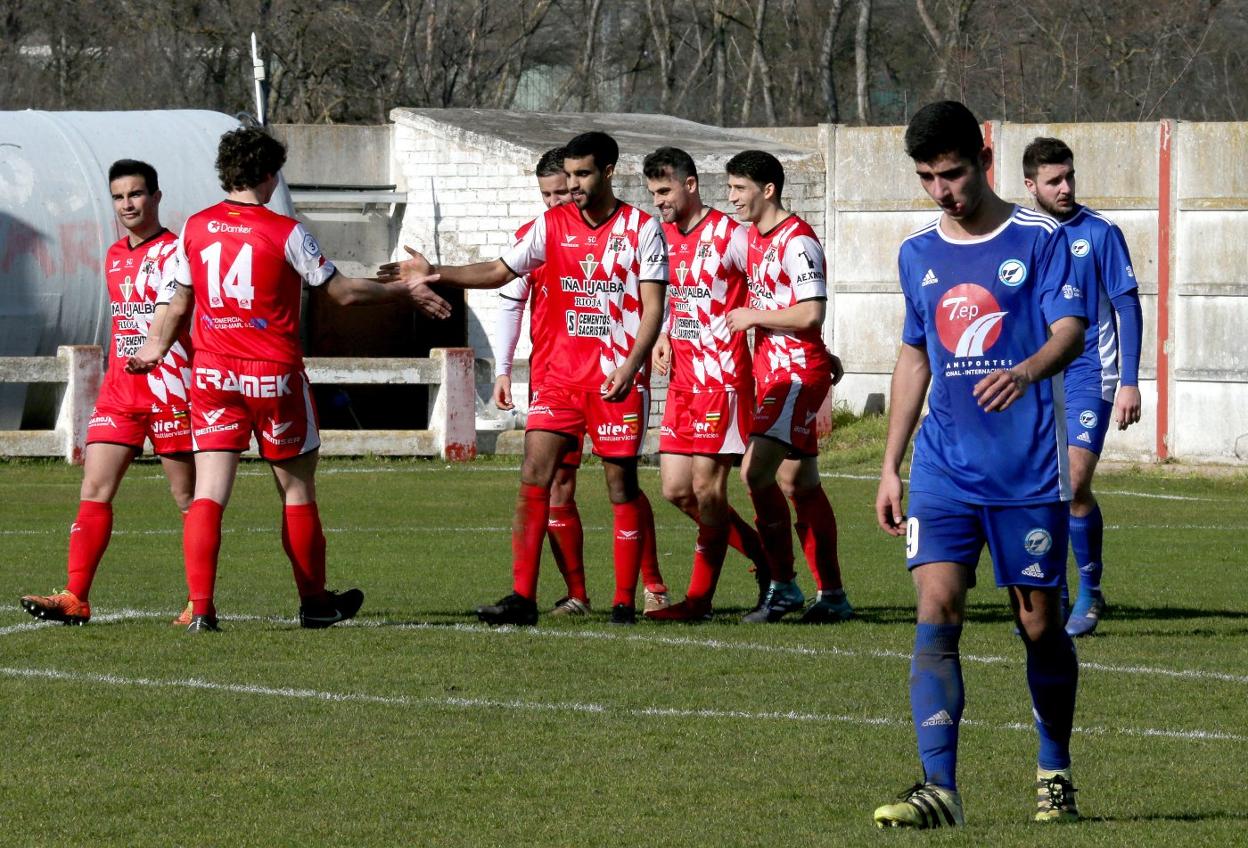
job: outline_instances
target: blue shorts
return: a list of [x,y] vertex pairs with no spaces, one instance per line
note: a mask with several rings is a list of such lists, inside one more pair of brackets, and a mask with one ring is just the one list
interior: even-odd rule
[[1068,538],[1068,505],[1063,502],[1022,506],[990,506],[971,504],[922,492],[911,493],[906,530],[907,567],[911,569],[930,562],[953,562],[972,568],[971,586],[975,583],[973,569],[977,566],[984,543],[988,545],[997,586],[1058,587],[1064,579]]
[[1098,395],[1068,395],[1066,399],[1067,437],[1069,446],[1084,448],[1099,456],[1102,451],[1112,417],[1113,403],[1104,400]]

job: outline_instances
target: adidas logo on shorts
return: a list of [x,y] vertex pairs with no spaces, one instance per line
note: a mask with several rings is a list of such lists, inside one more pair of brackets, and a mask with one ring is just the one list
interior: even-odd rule
[[1043,579],[1047,576],[1040,567],[1038,563],[1033,563],[1022,571],[1022,575],[1039,579]]
[[942,709],[925,720],[921,724],[922,727],[948,726],[955,724],[947,711]]
[[1087,443],[1091,443],[1092,440],[1090,436],[1087,432],[1081,432],[1076,438],[1076,440]]

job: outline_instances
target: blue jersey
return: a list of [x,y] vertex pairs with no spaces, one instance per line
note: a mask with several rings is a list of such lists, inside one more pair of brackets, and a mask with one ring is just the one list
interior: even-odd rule
[[899,250],[899,273],[905,301],[904,343],[925,347],[932,375],[927,414],[916,438],[910,477],[910,490],[980,505],[1025,505],[1067,500],[1070,496],[1061,376],[1036,382],[1004,412],[984,413],[972,393],[974,385],[990,372],[1011,368],[1034,354],[1047,341],[1050,325],[1063,317],[1086,317],[1083,292],[1072,279],[1067,244],[1055,220],[1017,207],[1007,222],[990,235],[970,240],[951,240],[940,231],[938,220],[908,237]]
[[[1068,394],[1095,395],[1107,401],[1113,402],[1119,378],[1119,339],[1110,300],[1136,290],[1137,285],[1125,239],[1118,226],[1091,209],[1080,206],[1062,226],[1066,232],[1075,280],[1086,295],[1088,325],[1084,352],[1066,370],[1065,383]],[[1139,357],[1139,349],[1127,353]]]

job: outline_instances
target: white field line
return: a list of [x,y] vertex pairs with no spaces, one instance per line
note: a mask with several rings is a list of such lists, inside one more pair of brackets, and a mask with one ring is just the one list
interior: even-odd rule
[[[557,630],[537,628],[495,627],[479,624],[398,623],[379,619],[356,619],[339,626],[348,627],[387,628],[435,633],[458,633],[498,637],[616,642],[711,650],[813,657],[871,658],[908,661],[913,657],[909,652],[884,649],[859,650],[836,647],[820,647],[773,645],[708,638],[638,634],[623,634],[593,630]],[[1204,680],[1248,685],[1248,676],[1222,672],[1134,665],[1122,665],[1080,661],[1081,670],[1182,680]],[[176,610],[165,612],[125,609],[112,613],[93,616],[92,622],[104,623],[138,619],[159,618],[176,615]],[[1008,665],[1020,662],[1018,657],[969,654],[963,653],[960,658],[965,662],[984,665]],[[294,617],[242,615],[222,615],[221,622],[258,621],[293,624]],[[0,637],[54,624],[32,621],[0,628]]]
[[[761,711],[656,707],[620,707],[603,703],[530,701],[518,699],[458,698],[420,698],[234,683],[216,683],[196,678],[168,680],[128,677],[110,674],[67,672],[51,669],[0,667],[0,675],[10,678],[160,689],[182,689],[338,703],[347,702],[411,708],[432,708],[495,711],[536,712],[564,712],[605,716],[678,718],[829,723],[879,727],[907,727],[909,719],[790,711]],[[1190,741],[1248,742],[1248,736],[1217,731],[1119,727],[1077,727],[1074,732],[1089,735],[1179,739]],[[1021,723],[997,724],[964,719],[964,725],[998,731],[1033,732],[1033,726]]]

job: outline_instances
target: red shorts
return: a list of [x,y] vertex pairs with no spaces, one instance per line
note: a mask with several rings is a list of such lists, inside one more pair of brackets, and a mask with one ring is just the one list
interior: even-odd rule
[[194,358],[191,394],[193,440],[195,451],[244,451],[249,447],[252,434],[256,435],[260,456],[271,461],[290,459],[317,449],[320,443],[316,411],[303,365],[237,358],[197,350]]
[[[582,462],[584,446],[584,434],[576,438],[574,447],[565,454],[561,462],[561,465],[575,468],[579,468]],[[540,390],[538,387],[530,385],[530,398],[529,403],[530,409],[539,402]],[[533,428],[536,429],[546,429],[544,428]]]
[[752,387],[747,386],[744,391],[691,392],[669,388],[661,430],[659,449],[662,453],[715,455],[724,454],[744,454],[750,432],[753,403]]
[[819,379],[810,383],[782,381],[758,386],[758,402],[755,408],[751,436],[762,436],[788,445],[792,456],[807,457],[818,455],[817,417],[820,409],[831,387],[831,379]]
[[181,453],[189,453],[192,449],[191,425],[188,405],[168,405],[153,403],[150,409],[140,410],[98,406],[93,410],[88,425],[86,444],[116,444],[132,448],[137,453],[142,451],[145,439],[151,439],[154,454],[160,456]]
[[531,404],[527,420],[526,431],[548,431],[569,435],[579,442],[587,432],[592,440],[595,454],[602,457],[615,458],[636,457],[641,453],[647,428],[650,398],[648,389],[634,387],[622,401],[605,402],[598,391],[547,384],[541,387],[538,400]]

